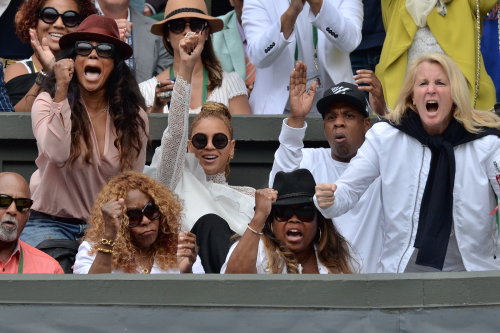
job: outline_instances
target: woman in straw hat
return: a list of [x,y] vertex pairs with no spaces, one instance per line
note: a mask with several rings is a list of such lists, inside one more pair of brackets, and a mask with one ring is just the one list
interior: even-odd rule
[[202,104],[208,101],[221,103],[227,106],[232,114],[251,114],[245,82],[234,72],[229,73],[224,72],[213,50],[210,34],[219,31],[223,28],[223,21],[217,18],[208,15],[206,5],[203,0],[169,0],[165,9],[165,19],[152,26],[151,33],[162,36],[166,49],[173,55],[174,61],[173,65],[157,76],[141,83],[140,88],[147,105],[151,107],[150,112],[157,112],[161,113],[168,110],[167,104],[170,102],[175,78],[179,75],[180,59],[179,41],[189,32],[200,33],[207,30],[203,41],[204,45],[202,54],[195,66],[192,76],[192,94],[189,103],[190,112],[199,113]]
[[[145,172],[171,189],[183,200],[184,212],[181,229],[185,231],[193,231],[197,236],[197,243],[200,248],[199,252],[205,271],[217,273],[224,262],[230,244],[229,239],[232,233],[242,234],[253,215],[255,189],[247,187],[234,187],[227,184],[228,165],[234,153],[235,144],[229,111],[222,103],[206,102],[192,123],[190,137],[188,131],[189,102],[195,85],[192,75],[200,61],[208,34],[208,30],[202,30],[198,33],[188,33],[178,41],[179,48],[177,79],[173,88],[172,102],[169,114],[168,125],[163,134],[161,145],[155,152],[151,166],[145,168]],[[219,235],[216,241],[211,237]]]
[[113,19],[93,14],[83,21],[75,32],[63,36],[59,41],[61,50],[53,72],[42,85],[42,91],[34,102],[32,113],[32,124],[39,152],[36,162],[38,169],[32,176],[30,186],[34,203],[29,221],[22,235],[23,240],[34,246],[46,239],[79,239],[83,233],[90,210],[97,194],[110,178],[125,170],[141,171],[144,165],[148,138],[148,119],[144,110],[144,102],[134,78],[124,61],[132,55],[132,48],[120,40],[118,28]]

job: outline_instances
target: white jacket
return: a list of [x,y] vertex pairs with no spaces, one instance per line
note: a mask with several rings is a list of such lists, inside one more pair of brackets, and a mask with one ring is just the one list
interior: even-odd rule
[[320,12],[315,16],[311,11],[308,3],[305,3],[303,10],[297,19],[295,29],[287,40],[281,32],[281,16],[289,7],[289,0],[245,0],[242,18],[242,22],[247,40],[247,52],[256,69],[256,79],[253,90],[250,96],[250,104],[254,114],[280,114],[284,111],[289,95],[288,88],[290,72],[294,67],[294,57],[297,40],[297,29],[299,30],[301,46],[308,55],[314,52],[313,47],[311,23],[318,28],[318,42],[317,46],[320,77],[324,88],[329,89],[335,82],[353,82],[351,65],[349,55],[361,42],[361,31],[363,16],[362,0],[324,0]]
[[[419,217],[420,205],[429,171],[431,155],[430,149],[387,123],[383,122],[374,125],[368,132],[364,143],[347,169],[336,183],[335,201],[333,205],[322,211],[325,216],[333,217],[343,214],[352,208],[370,184],[380,175],[381,181],[381,197],[384,214],[384,241],[381,262],[383,272],[403,272],[413,252]],[[495,163],[500,166],[500,138],[490,135],[454,148],[456,164],[455,183],[453,193],[453,226],[463,263],[467,271],[490,270],[500,270],[499,235],[495,215],[489,215],[497,203],[496,195],[500,195],[500,186],[496,179],[500,172],[496,168]]]

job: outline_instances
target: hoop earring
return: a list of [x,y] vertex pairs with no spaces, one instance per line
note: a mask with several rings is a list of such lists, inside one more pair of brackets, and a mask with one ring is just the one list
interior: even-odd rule
[[321,240],[322,234],[321,228],[318,228],[319,234],[319,238],[318,236],[316,243],[317,241],[318,245]]

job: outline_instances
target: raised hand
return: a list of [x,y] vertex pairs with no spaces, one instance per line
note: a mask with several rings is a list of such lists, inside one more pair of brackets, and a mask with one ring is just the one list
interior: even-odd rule
[[278,193],[277,191],[271,188],[266,188],[264,189],[260,189],[255,192],[255,216],[259,215],[259,216],[263,218],[264,222],[270,214],[272,207],[272,203],[276,202]]
[[333,205],[335,198],[334,193],[338,187],[334,184],[317,184],[315,187],[315,193],[316,199],[320,208],[325,209]]
[[55,57],[49,47],[47,38],[44,37],[40,43],[36,30],[30,27],[29,32],[30,38],[30,42],[36,57],[41,63],[44,71],[46,74],[52,73],[55,62]]
[[162,80],[157,77],[158,83],[155,89],[155,96],[153,106],[151,110],[152,113],[163,113],[163,109],[166,104],[171,100],[172,93],[175,81],[171,80]]
[[134,24],[126,19],[115,19],[116,22],[119,30],[120,35],[120,39],[126,42],[126,40],[130,35],[132,31],[132,25]]
[[192,273],[192,266],[196,260],[197,254],[196,235],[190,232],[180,232],[178,236],[177,259],[178,267],[181,273]]
[[196,63],[200,60],[201,54],[204,47],[205,42],[208,37],[208,29],[204,29],[203,31],[199,33],[189,32],[180,40],[179,45],[179,50],[181,61],[181,67],[179,70],[179,74],[186,80],[190,81],[192,72]]
[[[302,127],[305,116],[309,113],[312,107],[315,93],[316,93],[318,83],[315,80],[311,85],[309,89],[307,89],[307,67],[302,61],[298,61],[291,73],[290,78],[289,92],[290,98],[290,109],[291,111],[288,123],[290,127]],[[294,126],[293,122],[299,122],[298,126]]]
[[74,74],[74,60],[66,58],[60,60],[56,62],[53,69],[55,74],[56,84],[56,90],[54,98],[54,102],[58,103],[62,101],[67,98],[67,94],[69,85],[72,78]]
[[123,198],[116,200],[114,199],[109,201],[101,206],[101,211],[103,216],[104,222],[104,238],[111,240],[115,240],[118,232],[122,223],[123,218],[123,214],[125,206],[125,202]]
[[[359,86],[358,89],[369,93],[369,99],[371,107],[378,115],[382,116],[387,113],[387,108],[385,100],[383,93],[383,89],[381,83],[373,71],[364,69],[356,70],[356,75],[353,76],[355,83]],[[359,85],[364,83],[366,85]]]

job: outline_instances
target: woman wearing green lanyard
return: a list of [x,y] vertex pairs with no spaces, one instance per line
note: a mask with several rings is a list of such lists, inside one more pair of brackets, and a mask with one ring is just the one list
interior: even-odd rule
[[229,110],[222,104],[211,102],[204,103],[200,112],[194,119],[188,134],[189,102],[192,98],[191,92],[194,91],[195,81],[192,75],[203,54],[207,30],[197,34],[188,34],[179,40],[179,67],[172,93],[172,100],[168,116],[168,126],[164,131],[160,147],[156,149],[151,166],[146,166],[145,173],[161,182],[176,193],[182,201],[184,207],[181,231],[190,231],[196,234],[199,253],[205,272],[210,273],[218,273],[224,261],[230,245],[229,239],[233,233],[243,234],[253,215],[255,188],[230,186],[226,182],[229,163],[234,153],[235,143]]
[[159,113],[168,112],[168,104],[170,103],[172,91],[175,80],[179,73],[180,61],[179,41],[188,33],[202,34],[204,46],[201,57],[195,65],[191,79],[193,87],[189,107],[191,113],[199,113],[202,104],[208,101],[217,102],[227,106],[231,114],[251,114],[245,83],[235,72],[229,73],[223,71],[221,66],[213,51],[210,33],[220,31],[223,26],[222,20],[208,15],[204,0],[169,0],[165,9],[165,19],[153,25],[150,31],[154,34],[163,36],[164,45],[174,59],[173,65],[157,76],[141,83],[140,88],[150,112]]

